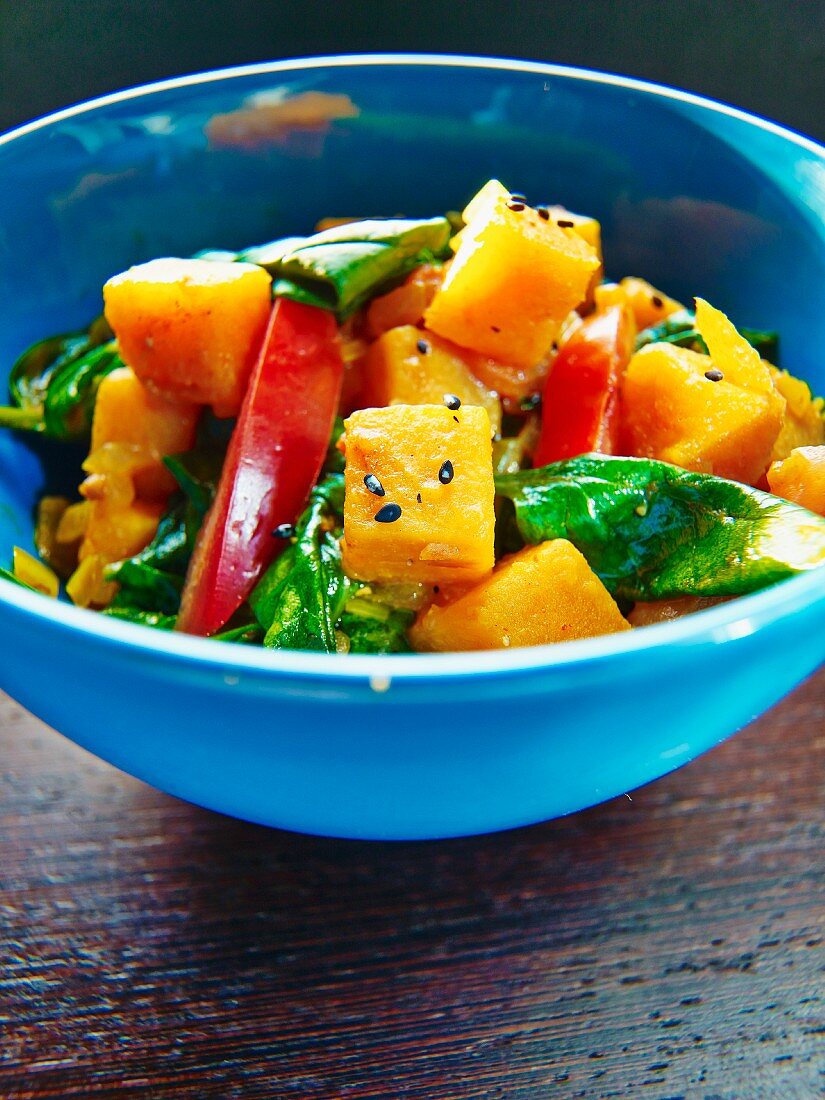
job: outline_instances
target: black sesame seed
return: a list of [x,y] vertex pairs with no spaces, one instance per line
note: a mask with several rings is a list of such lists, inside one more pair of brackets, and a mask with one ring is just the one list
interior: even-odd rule
[[452,462],[449,460],[445,460],[441,466],[438,475],[439,481],[443,484],[448,484],[453,480],[454,474],[454,468]]
[[656,308],[659,309],[663,308],[664,302],[662,298],[658,295],[654,294],[651,298],[652,305]]
[[456,394],[444,394],[444,403],[448,409],[455,410],[459,409],[461,406],[461,400]]
[[453,419],[458,425],[460,422],[458,417],[454,415],[453,418]]
[[511,201],[507,203],[507,207],[514,212],[522,212],[525,208],[525,203],[515,201]]
[[430,344],[424,339],[419,339],[416,345],[418,352],[423,355],[429,354],[431,350]]
[[438,593],[440,592],[440,588],[437,584],[433,586],[433,592],[437,594]]
[[418,493],[417,494],[416,499],[418,503],[422,503],[422,497],[420,492]]
[[510,197],[513,201],[517,202],[526,203],[527,199],[524,194],[520,193],[513,192]]
[[500,327],[495,325],[491,325],[491,331],[495,333],[500,333],[501,331]]
[[295,526],[286,522],[275,527],[271,533],[273,538],[288,539],[294,536],[295,532]]
[[385,491],[379,479],[374,474],[370,473],[364,476],[364,483],[368,491],[374,495],[381,497],[385,495]]
[[545,207],[541,207],[536,208],[540,218],[544,220],[550,220],[550,214],[549,210]]
[[713,382],[718,382],[722,380],[724,376],[720,370],[714,368],[705,372],[705,378]]
[[562,228],[575,228],[575,222],[567,219],[560,219],[557,223],[558,226]]
[[392,523],[399,519],[402,513],[402,509],[398,504],[392,503],[387,503],[374,516],[375,521],[381,523]]

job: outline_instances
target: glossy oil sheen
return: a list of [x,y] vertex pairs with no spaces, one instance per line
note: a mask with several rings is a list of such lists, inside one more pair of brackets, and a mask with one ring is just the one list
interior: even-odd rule
[[[107,99],[22,130],[0,145],[0,363],[7,364],[36,337],[87,323],[100,310],[100,287],[107,277],[134,262],[211,247],[233,249],[310,229],[320,215],[402,214],[419,218],[459,205],[491,175],[538,201],[561,203],[601,219],[609,274],[639,273],[682,300],[698,292],[742,324],[781,331],[784,364],[825,391],[825,318],[819,290],[825,283],[825,153],[819,147],[733,111],[651,86],[541,65],[466,59],[355,58],[277,64],[178,81]],[[772,704],[825,659],[825,573],[813,573],[688,620],[614,637],[527,651],[426,657],[344,658],[270,652],[159,634],[64,607],[0,582],[0,685],[58,730],[123,769],[181,797],[240,817],[309,832],[372,838],[434,837],[494,830],[570,812],[644,783],[698,755]],[[67,450],[0,435],[0,548],[31,544],[31,509],[39,492],[78,480]],[[362,114],[329,127],[217,147],[210,119],[309,89],[349,95]]]

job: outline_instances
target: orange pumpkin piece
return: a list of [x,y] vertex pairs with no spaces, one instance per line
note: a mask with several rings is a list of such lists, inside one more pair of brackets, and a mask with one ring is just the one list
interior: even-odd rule
[[664,343],[647,345],[633,356],[627,370],[622,391],[624,448],[630,454],[666,461],[686,469],[754,484],[763,476],[783,422],[785,401],[774,385],[767,366],[723,314],[697,299],[697,324],[711,352],[710,357]]
[[194,404],[168,400],[144,386],[131,369],[124,367],[112,372],[101,381],[96,397],[92,428],[91,452],[85,468],[92,473],[116,472],[114,466],[118,463],[123,469],[125,456],[132,455],[132,473],[136,496],[149,500],[165,500],[176,487],[176,481],[162,463],[162,457],[186,451],[193,446],[200,409]]
[[825,445],[795,448],[784,461],[774,462],[767,471],[767,478],[771,493],[804,507],[820,515],[825,515]]
[[770,365],[768,367],[777,390],[786,399],[786,408],[781,430],[773,448],[771,462],[778,462],[788,457],[794,449],[804,447],[814,447],[825,444],[825,422],[823,418],[823,407],[825,403],[821,397],[813,398],[809,386],[803,381]]
[[569,541],[558,539],[525,548],[501,561],[490,576],[454,600],[442,605],[434,604],[420,615],[408,633],[414,649],[426,651],[463,651],[546,644],[629,630],[630,626],[622,616],[617,605],[579,551]]
[[366,312],[366,326],[369,335],[374,338],[391,329],[407,325],[421,326],[425,311],[433,299],[444,278],[445,271],[443,267],[430,264],[422,264],[410,274],[402,285],[385,294],[373,299]]
[[132,268],[108,281],[104,288],[105,315],[116,336],[122,357],[144,384],[171,400],[210,405],[219,417],[236,416],[271,311],[270,276],[263,268],[250,264],[190,259],[158,259]]
[[538,211],[511,199],[510,194],[496,181],[489,182],[463,212],[467,224],[461,232],[458,249],[442,284],[425,314],[425,327],[449,340],[520,369],[529,369],[546,354],[568,312],[585,299],[592,276],[601,263],[597,252],[572,228],[563,228],[549,218],[543,220]]
[[165,509],[165,503],[136,500],[126,505],[103,499],[89,501],[90,506],[88,524],[78,555],[79,562],[94,554],[106,563],[112,563],[132,556],[144,548],[154,536]]
[[452,583],[474,582],[490,572],[494,563],[494,494],[490,421],[485,408],[464,405],[454,411],[442,405],[397,405],[359,410],[345,421],[345,486],[343,568],[348,575],[369,582],[396,582]]
[[679,302],[671,298],[642,278],[632,277],[624,277],[619,285],[624,294],[626,303],[634,314],[636,325],[639,331],[657,324],[676,312],[683,311],[685,307]]
[[387,331],[371,345],[365,359],[362,401],[365,406],[442,404],[445,394],[457,395],[464,406],[477,405],[487,409],[493,433],[497,434],[501,424],[501,406],[497,395],[486,388],[473,372],[474,361],[480,357],[441,338],[409,325]]

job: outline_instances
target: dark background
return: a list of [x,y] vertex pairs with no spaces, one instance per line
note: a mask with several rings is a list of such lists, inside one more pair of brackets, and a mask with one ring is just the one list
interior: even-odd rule
[[85,98],[138,83],[221,66],[313,54],[394,50],[472,53],[529,58],[607,70],[682,87],[729,102],[825,140],[825,1],[813,0],[717,0],[671,3],[666,0],[475,0],[368,0],[327,3],[317,0],[0,0],[0,129],[4,129]]

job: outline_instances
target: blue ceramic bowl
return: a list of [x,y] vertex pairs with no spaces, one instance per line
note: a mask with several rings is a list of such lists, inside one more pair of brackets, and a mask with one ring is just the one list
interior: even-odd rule
[[[643,274],[679,298],[701,293],[742,323],[781,330],[784,363],[824,391],[825,149],[773,125],[698,98],[629,80],[537,64],[469,58],[355,57],[278,63],[171,81],[101,99],[24,127],[0,142],[0,301],[0,363],[9,364],[30,340],[85,324],[100,308],[100,286],[111,273],[156,255],[185,255],[205,246],[234,247],[305,229],[324,214],[428,214],[460,204],[491,175],[534,196],[594,214],[602,221],[609,272]],[[822,570],[674,624],[552,647],[491,653],[379,658],[269,652],[154,632],[55,603],[0,580],[0,685],[43,720],[112,764],[182,798],[247,819],[308,832],[366,838],[425,838],[497,830],[577,810],[654,779],[716,744],[778,700],[825,659],[825,574]],[[46,480],[52,485],[65,453],[30,449],[6,432],[0,439],[0,548],[30,544],[32,507]],[[319,132],[256,134],[249,109],[309,89],[347,95],[362,113]]]

